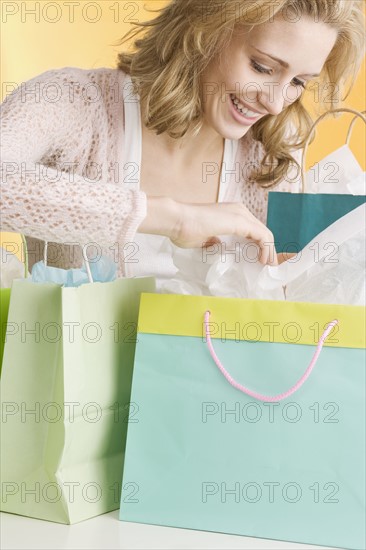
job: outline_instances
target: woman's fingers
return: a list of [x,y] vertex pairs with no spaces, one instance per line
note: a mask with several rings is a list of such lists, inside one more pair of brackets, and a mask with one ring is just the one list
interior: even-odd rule
[[253,240],[257,243],[260,249],[259,261],[264,265],[278,265],[276,250],[275,251],[274,237],[271,231],[263,224],[258,220],[254,218],[254,220],[249,219],[249,228],[244,221],[243,236]]
[[222,243],[217,235],[234,235],[254,241],[260,247],[259,260],[263,265],[278,265],[273,233],[260,221],[241,203],[188,204],[181,203],[181,216],[178,230],[174,236],[170,236],[173,243],[180,247],[185,248],[205,247]]
[[215,236],[208,238],[206,242],[203,243],[202,247],[207,247],[212,246],[216,244],[221,244],[221,240],[217,237],[213,237]]
[[260,250],[259,261],[264,265],[270,265],[274,266],[278,265],[277,256],[275,248],[274,243],[266,241],[265,243],[259,243]]

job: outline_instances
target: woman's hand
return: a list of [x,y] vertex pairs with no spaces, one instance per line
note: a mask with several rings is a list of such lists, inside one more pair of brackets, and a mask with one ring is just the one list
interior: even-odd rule
[[184,248],[195,248],[212,245],[220,242],[218,235],[234,235],[247,238],[257,243],[260,249],[260,260],[261,264],[278,265],[277,257],[274,244],[274,237],[270,230],[262,223],[241,203],[214,203],[202,204],[180,203],[166,197],[147,197],[147,215],[139,227],[137,232],[159,234],[168,236],[175,245]]

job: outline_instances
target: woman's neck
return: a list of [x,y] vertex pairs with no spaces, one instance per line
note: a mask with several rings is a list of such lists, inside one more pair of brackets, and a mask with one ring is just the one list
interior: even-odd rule
[[210,126],[203,124],[198,134],[193,136],[191,130],[188,130],[185,136],[181,138],[173,138],[165,132],[161,134],[157,135],[155,131],[147,128],[143,122],[142,107],[140,106],[141,112],[142,130],[143,136],[149,137],[150,140],[154,140],[155,144],[164,150],[165,154],[173,161],[182,161],[182,163],[188,162],[193,158],[210,158],[216,155],[223,150],[225,141],[223,137],[219,134]]

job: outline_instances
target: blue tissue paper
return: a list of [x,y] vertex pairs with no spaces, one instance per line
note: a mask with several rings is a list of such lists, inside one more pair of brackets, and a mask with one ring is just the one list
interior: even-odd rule
[[[86,283],[90,283],[85,265],[81,268],[63,269],[45,265],[44,261],[39,261],[32,267],[31,278],[32,282],[40,283],[53,282],[68,287],[77,287]],[[90,269],[93,282],[110,282],[116,279],[117,275],[117,267],[115,262],[110,257],[102,256],[96,261],[89,261]]]

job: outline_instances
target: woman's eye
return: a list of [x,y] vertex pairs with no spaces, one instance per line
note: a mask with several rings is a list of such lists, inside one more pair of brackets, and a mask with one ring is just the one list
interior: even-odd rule
[[251,60],[251,64],[254,69],[258,72],[262,73],[271,74],[271,70],[263,67],[257,63],[253,60]]
[[296,79],[293,79],[294,82],[296,86],[299,86],[305,89],[306,85],[306,83],[299,80],[295,78]]
[[[260,73],[272,74],[271,73],[271,69],[267,69],[257,63],[253,60],[251,60],[251,64],[254,69],[255,70]],[[299,80],[300,79],[294,78],[293,81],[295,85],[296,86],[300,86],[305,89],[306,85],[306,83]]]

